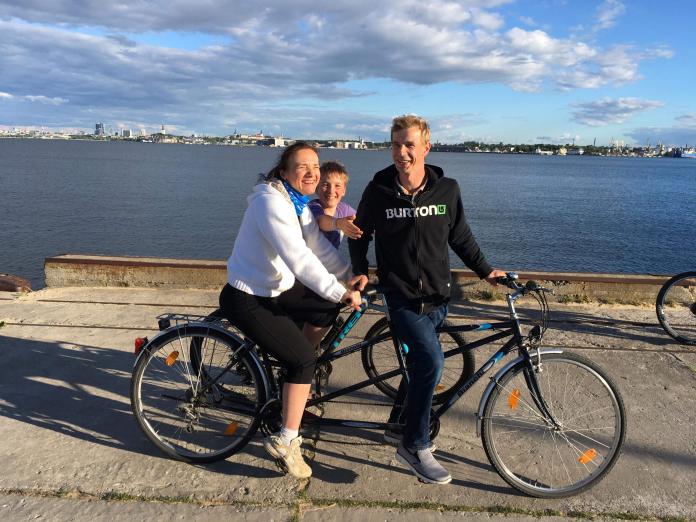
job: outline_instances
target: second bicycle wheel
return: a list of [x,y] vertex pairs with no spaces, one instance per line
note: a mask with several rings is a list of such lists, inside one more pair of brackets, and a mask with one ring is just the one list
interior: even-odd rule
[[546,498],[560,498],[580,493],[600,481],[617,461],[624,440],[626,424],[623,402],[616,387],[597,365],[585,358],[574,354],[541,354],[541,364],[535,374],[544,400],[559,426],[556,426],[541,413],[530,393],[523,363],[513,366],[500,379],[486,402],[482,427],[482,437],[485,450],[491,463],[503,479],[516,489],[531,496]]
[[[433,398],[433,405],[442,404],[447,398],[451,390],[455,389],[473,374],[475,367],[475,360],[474,353],[469,349],[446,357],[442,377],[436,388]],[[365,371],[370,378],[376,378],[399,367],[391,335],[388,335],[384,340],[367,345],[362,352],[362,361]],[[453,349],[466,344],[463,335],[456,333],[441,333],[439,338],[442,349],[445,353]],[[397,391],[401,377],[397,376],[374,384],[380,391],[392,399],[396,398]],[[389,325],[386,318],[380,318],[369,330],[365,336],[365,340],[377,337],[389,332]],[[445,321],[442,326],[451,326],[449,322]]]
[[255,359],[246,351],[240,356],[234,354],[241,344],[233,337],[206,327],[181,326],[152,340],[138,360],[131,380],[131,405],[139,425],[148,438],[160,449],[171,457],[188,462],[210,462],[226,458],[241,449],[255,433],[259,426],[258,413],[267,400],[266,385]]
[[675,276],[665,283],[658,295],[656,302],[656,311],[659,322],[670,336],[681,343],[691,345],[696,345],[696,272],[685,272]]

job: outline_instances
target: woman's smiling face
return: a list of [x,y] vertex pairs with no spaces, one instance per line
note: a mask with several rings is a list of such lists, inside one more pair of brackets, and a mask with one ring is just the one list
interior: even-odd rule
[[320,168],[318,155],[312,149],[300,149],[293,154],[288,163],[287,170],[281,171],[281,176],[294,188],[304,195],[309,195],[315,192],[319,181],[320,173]]

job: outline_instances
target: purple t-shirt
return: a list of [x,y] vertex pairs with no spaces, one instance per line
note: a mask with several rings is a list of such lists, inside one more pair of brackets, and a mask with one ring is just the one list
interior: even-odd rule
[[[333,217],[337,219],[350,216],[355,215],[356,211],[349,205],[341,201],[337,206]],[[325,236],[332,244],[338,250],[343,235],[341,231],[335,230],[333,231],[322,231]],[[307,204],[315,218],[316,217],[326,214],[318,199],[314,199]]]

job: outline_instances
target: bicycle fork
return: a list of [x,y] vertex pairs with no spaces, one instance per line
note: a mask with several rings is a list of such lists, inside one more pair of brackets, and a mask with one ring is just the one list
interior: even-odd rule
[[[546,420],[548,418],[555,429],[560,429],[560,424],[551,413],[550,409],[543,399],[534,370],[533,363],[530,355],[526,366],[524,370],[526,379],[535,405]],[[485,407],[492,392],[499,384],[503,376],[515,366],[525,361],[524,357],[521,355],[506,364],[491,378],[489,383],[481,397],[478,410],[476,428],[478,437],[481,435],[481,428],[483,423]],[[560,349],[546,349],[537,351],[535,356],[541,358],[547,354],[560,354],[564,351]],[[531,379],[528,380],[528,373],[531,373]]]

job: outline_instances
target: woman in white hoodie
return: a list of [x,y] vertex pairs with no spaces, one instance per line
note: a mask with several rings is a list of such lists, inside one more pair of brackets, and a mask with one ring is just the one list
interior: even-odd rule
[[[271,455],[284,461],[290,473],[299,478],[311,477],[311,468],[304,462],[300,450],[299,426],[310,389],[316,362],[315,350],[325,331],[333,322],[343,302],[359,309],[361,297],[356,288],[362,290],[367,282],[365,276],[352,276],[349,265],[319,230],[317,223],[306,205],[319,183],[319,160],[316,150],[307,143],[298,142],[285,149],[278,163],[252,191],[228,265],[228,283],[220,294],[220,306],[227,319],[266,351],[278,359],[287,371],[283,389],[282,412],[283,425],[279,433],[266,438],[263,445]],[[305,323],[302,332],[296,323]]]

